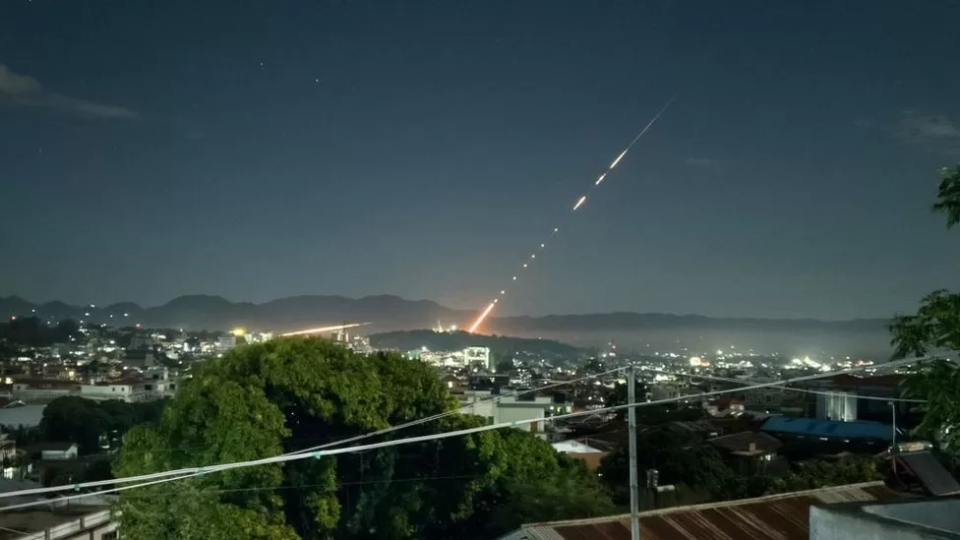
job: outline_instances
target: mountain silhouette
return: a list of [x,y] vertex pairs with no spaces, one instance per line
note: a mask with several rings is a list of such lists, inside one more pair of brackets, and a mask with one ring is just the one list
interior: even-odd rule
[[[147,327],[193,330],[225,330],[238,327],[268,331],[282,332],[354,322],[371,323],[362,330],[371,333],[432,328],[437,324],[467,326],[477,311],[453,309],[428,300],[409,300],[393,295],[379,295],[354,298],[332,295],[306,295],[283,298],[259,304],[231,301],[220,296],[189,295],[176,298],[160,306],[143,307],[129,301],[103,306],[73,306],[58,301],[36,304],[17,296],[0,297],[0,316],[34,316],[51,321],[70,318],[90,323],[123,326],[138,324]],[[829,343],[844,349],[846,343],[868,344],[872,350],[886,347],[885,319],[859,319],[843,321],[827,321],[812,319],[719,318],[696,315],[678,315],[659,313],[616,312],[566,315],[493,317],[484,324],[483,333],[557,339],[562,341],[597,345],[619,335],[637,337],[635,345],[649,347],[677,344],[684,346],[714,346],[713,341],[736,340],[749,345],[760,342],[779,351],[782,339],[766,340],[763,336],[803,337],[797,349],[802,351]]]

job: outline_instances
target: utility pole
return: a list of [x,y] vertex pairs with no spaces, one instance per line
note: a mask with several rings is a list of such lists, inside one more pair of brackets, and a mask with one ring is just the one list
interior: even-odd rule
[[895,479],[897,474],[897,470],[896,461],[898,456],[896,436],[897,432],[896,423],[896,403],[892,401],[887,403],[890,405],[892,413],[892,423],[891,456],[891,461],[892,469]]
[[629,406],[628,413],[629,459],[630,512],[631,516],[631,540],[639,540],[640,536],[639,509],[639,490],[638,481],[637,458],[636,407],[634,406],[636,402],[635,388],[636,382],[635,367],[631,365],[628,371],[628,390],[627,394]]

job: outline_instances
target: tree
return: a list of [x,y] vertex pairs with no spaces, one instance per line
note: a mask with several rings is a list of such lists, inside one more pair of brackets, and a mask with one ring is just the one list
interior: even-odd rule
[[[718,498],[725,498],[735,474],[723,461],[722,457],[714,447],[699,440],[693,435],[682,434],[666,428],[654,427],[637,434],[637,465],[642,478],[648,469],[658,469],[660,485],[685,485],[698,492],[708,493]],[[625,449],[618,449],[604,458],[601,463],[600,473],[614,495],[614,501],[621,505],[629,499],[627,479],[629,467],[629,458]]]
[[[938,360],[924,364],[919,371],[909,376],[903,385],[905,396],[927,400],[921,407],[924,417],[917,431],[922,435],[939,442],[955,456],[960,450],[960,374],[956,363]],[[896,358],[927,355],[931,351],[960,349],[960,294],[939,289],[923,298],[920,307],[915,315],[902,315],[895,318],[890,326]],[[933,210],[946,215],[948,229],[960,224],[960,164],[952,169],[945,168]]]
[[[563,480],[576,493],[585,486],[597,488],[582,471],[566,466],[548,444],[518,429],[505,432],[486,431],[468,435],[315,458],[237,469],[122,493],[119,503],[125,536],[162,540],[205,536],[209,523],[224,523],[223,516],[251,525],[226,527],[230,538],[385,539],[483,538],[492,536],[494,511],[511,502],[521,504],[515,487],[523,478]],[[430,366],[392,353],[359,354],[316,338],[291,338],[238,347],[222,358],[205,362],[166,409],[158,425],[134,427],[126,436],[113,472],[120,477],[175,468],[265,458],[371,432],[454,409],[456,404]],[[364,442],[418,436],[485,425],[484,418],[452,415]],[[523,515],[513,514],[496,523],[497,527],[515,527]],[[190,520],[170,520],[184,510],[192,513]]]
[[951,169],[945,167],[942,171],[942,179],[939,186],[937,202],[933,206],[934,211],[946,214],[947,218],[947,226],[950,227],[960,224],[960,163]]
[[112,439],[114,434],[121,435],[136,425],[143,423],[154,423],[158,421],[168,400],[160,400],[143,403],[128,403],[118,400],[110,400],[99,402],[75,396],[65,396],[53,400],[44,409],[39,427],[41,440],[49,442],[63,442],[68,441],[77,443],[80,453],[87,454],[99,452],[101,448],[101,437]]

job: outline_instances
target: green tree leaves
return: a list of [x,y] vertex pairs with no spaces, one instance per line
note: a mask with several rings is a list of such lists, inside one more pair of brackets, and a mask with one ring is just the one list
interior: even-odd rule
[[948,228],[960,224],[960,165],[956,165],[952,169],[945,167],[942,171],[942,179],[939,186],[937,202],[933,205],[932,209],[936,212],[944,213],[947,217],[947,224]]
[[[918,434],[940,443],[955,459],[960,451],[960,372],[956,363],[941,360],[925,363],[918,372],[908,376],[903,388],[905,396],[927,400],[921,407],[924,414],[923,420],[917,430]],[[924,297],[916,314],[896,317],[890,326],[891,342],[895,349],[895,357],[922,356],[941,350],[960,350],[960,294],[944,290],[938,290]],[[932,210],[946,214],[948,229],[960,223],[960,165],[951,168],[945,168],[939,188],[937,201]]]
[[[609,509],[609,500],[583,470],[570,464],[543,441],[519,430],[503,430],[366,451],[221,472],[122,493],[120,503],[125,537],[161,540],[203,537],[212,525],[232,518],[243,527],[228,527],[234,538],[397,539],[487,538],[515,527],[528,516],[524,494],[533,491],[562,497],[536,514],[539,520],[578,516],[558,513],[575,506],[592,515]],[[430,366],[392,354],[360,355],[320,339],[295,338],[236,348],[221,359],[208,361],[182,389],[155,428],[135,428],[128,433],[114,472],[126,476],[174,468],[262,458],[368,433],[454,409],[456,404]],[[454,415],[366,441],[417,436],[484,425],[480,417]],[[185,510],[193,514],[183,523],[170,523],[168,515]],[[582,486],[589,486],[594,496],[578,499]]]

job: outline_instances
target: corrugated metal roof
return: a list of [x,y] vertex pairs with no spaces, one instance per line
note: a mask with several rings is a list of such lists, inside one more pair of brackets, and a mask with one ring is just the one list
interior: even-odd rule
[[858,421],[846,422],[775,416],[768,419],[761,427],[761,431],[806,435],[829,438],[857,439],[892,440],[892,426],[876,422]]
[[[847,502],[882,501],[895,499],[899,495],[880,482],[874,482],[749,499],[641,512],[641,539],[646,540],[807,540],[809,533],[809,510],[811,506]],[[521,529],[504,538],[534,540],[630,540],[630,523],[629,514],[603,518],[524,525]]]

